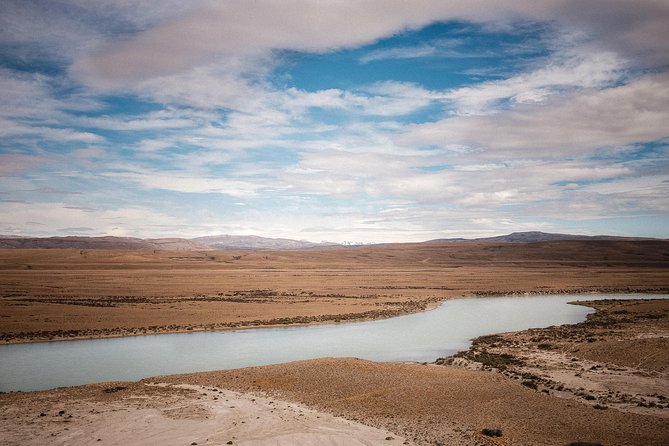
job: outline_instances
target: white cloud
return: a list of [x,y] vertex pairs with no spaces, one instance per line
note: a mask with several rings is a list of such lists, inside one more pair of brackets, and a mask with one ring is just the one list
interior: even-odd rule
[[657,75],[635,79],[624,85],[597,90],[589,90],[553,98],[539,105],[518,105],[510,110],[487,116],[453,117],[433,123],[414,125],[400,141],[411,146],[435,144],[439,145],[460,144],[479,150],[477,156],[484,158],[510,159],[519,158],[558,158],[571,154],[582,154],[602,147],[654,141],[669,136],[665,123],[669,121],[669,75]]
[[0,176],[10,176],[19,175],[26,171],[42,165],[48,161],[45,157],[32,155],[18,154],[8,154],[0,153]]
[[247,1],[208,2],[207,6],[178,19],[140,33],[132,39],[116,43],[112,43],[87,57],[78,60],[73,67],[73,72],[88,83],[102,87],[122,86],[164,74],[176,74],[193,65],[201,65],[212,59],[243,57],[255,57],[276,49],[290,49],[302,51],[323,51],[366,43],[399,30],[420,25],[432,20],[433,5],[428,4],[410,5],[405,2],[373,0],[362,5],[356,2],[325,3],[300,0],[278,3],[267,0],[262,0],[250,5]]
[[35,137],[55,141],[76,141],[92,143],[99,142],[105,140],[100,136],[90,132],[83,132],[67,128],[41,127],[43,126],[26,125],[13,121],[0,118],[0,136],[7,137],[13,137],[22,136]]
[[56,228],[81,228],[84,221],[86,228],[85,235],[103,235],[153,237],[178,234],[178,230],[189,223],[181,219],[155,210],[137,206],[122,207],[106,210],[93,209],[69,205],[65,203],[25,203],[0,201],[0,233],[43,236],[53,236]]
[[[535,217],[580,220],[666,212],[667,177],[659,172],[666,163],[666,153],[657,152],[647,167],[625,161],[613,151],[668,137],[669,78],[662,74],[639,77],[630,69],[658,68],[669,63],[664,29],[669,21],[669,4],[661,0],[543,0],[501,3],[493,0],[416,1],[388,0],[321,2],[302,0],[217,1],[169,2],[169,6],[141,0],[65,1],[53,6],[8,0],[0,5],[0,44],[20,50],[28,60],[48,54],[64,64],[77,85],[59,75],[28,74],[0,69],[0,134],[13,144],[69,141],[81,149],[55,156],[0,155],[0,172],[17,200],[1,204],[5,233],[41,220],[50,228],[82,228],[112,234],[154,235],[179,229],[197,235],[222,230],[299,238],[302,230],[314,237],[381,241],[434,238],[457,227],[457,235],[494,235],[502,228],[551,230],[550,223],[527,222]],[[296,88],[282,89],[270,81],[273,71],[283,60],[275,49],[324,53],[365,44],[437,21],[459,19],[492,26],[537,20],[554,26],[573,41],[556,40],[552,55],[511,78],[447,91],[432,91],[415,84],[396,82],[309,91]],[[30,171],[36,178],[45,163],[53,173],[43,183],[75,178],[87,185],[97,181],[127,192],[121,200],[133,200],[148,191],[217,195],[244,201],[243,214],[176,217],[134,206],[120,206],[112,211],[89,210],[69,203],[22,205],[18,184],[38,182],[23,175]],[[164,105],[163,110],[136,114],[83,117],[71,111],[105,111],[98,99],[115,90]],[[418,46],[386,49],[368,53],[361,62],[448,54],[458,42],[430,42]],[[438,103],[454,114],[433,123],[407,126],[401,118]],[[133,136],[142,131],[158,133],[118,147],[85,128],[107,130]],[[341,121],[318,121],[321,110],[347,117]],[[260,201],[288,203],[279,216]],[[273,149],[292,154],[281,161],[272,158]],[[162,221],[165,226],[145,228],[145,221]],[[122,164],[117,160],[130,149],[136,152]],[[102,15],[109,19],[96,29]]]
[[377,83],[362,90],[370,95],[361,97],[353,101],[357,106],[362,108],[362,113],[370,115],[399,117],[405,115],[415,112],[431,104],[432,102],[444,99],[444,95],[440,93],[427,90],[420,86],[412,83],[392,82],[387,82]]
[[112,179],[132,182],[138,184],[145,189],[157,189],[169,191],[189,193],[217,193],[239,198],[245,198],[254,196],[263,187],[262,183],[251,180],[223,178],[203,175],[192,171],[158,171],[140,170],[134,167],[134,171],[128,171],[102,174],[102,176]]
[[290,170],[279,178],[289,186],[294,193],[311,194],[326,194],[343,199],[377,202],[384,199],[398,200],[415,205],[442,205],[461,211],[465,209],[477,209],[498,212],[502,206],[513,205],[529,206],[542,201],[565,198],[574,191],[584,189],[580,182],[611,181],[614,185],[621,178],[639,176],[638,171],[614,162],[590,161],[531,161],[486,165],[463,164],[442,168],[443,158],[439,155],[405,156],[376,153],[359,153],[337,150],[328,150],[305,154],[297,167]]
[[101,104],[90,96],[82,94],[73,94],[65,98],[56,98],[54,92],[57,88],[62,88],[65,81],[56,77],[37,73],[21,72],[0,67],[0,101],[3,105],[0,109],[0,116],[19,119],[38,119],[54,121],[63,119],[67,117],[67,111],[89,111],[99,109]]
[[493,113],[498,109],[498,101],[509,100],[513,103],[535,103],[544,101],[554,94],[564,95],[568,91],[592,88],[600,88],[608,86],[619,80],[624,73],[625,64],[614,53],[573,54],[572,49],[566,54],[553,55],[546,65],[533,71],[499,81],[486,82],[478,85],[460,88],[448,92],[444,95],[454,103],[456,113],[463,115],[488,114]]
[[306,0],[293,0],[279,3],[269,0],[262,0],[251,3],[241,0],[224,2],[210,1],[186,14],[140,32],[125,40],[106,44],[76,61],[72,68],[74,75],[92,85],[103,88],[129,86],[155,77],[180,73],[190,67],[214,60],[234,60],[239,57],[252,58],[280,49],[314,52],[323,52],[341,48],[359,46],[407,29],[417,28],[436,21],[462,19],[482,23],[498,20],[529,19],[558,22],[562,27],[587,30],[600,48],[609,48],[625,57],[641,58],[648,63],[669,62],[669,52],[660,33],[669,21],[669,5],[661,0],[591,0],[586,7],[574,0],[537,0],[531,3],[515,2],[502,5],[492,0],[429,1],[373,0],[362,3],[355,1],[329,2],[325,3]]
[[264,83],[263,78],[274,64],[264,58],[245,60],[238,58],[228,58],[222,61],[215,62],[207,61],[183,69],[178,73],[166,73],[149,77],[132,84],[132,89],[140,95],[165,104],[184,104],[206,109],[211,108],[229,108],[242,111],[250,111],[256,109],[260,103],[266,100],[264,94],[269,90]]
[[233,112],[227,117],[227,127],[235,127],[234,119],[253,120],[274,126],[287,126],[292,124],[291,119],[302,119],[307,111],[314,108],[329,109],[337,109],[362,115],[389,116],[397,116],[411,113],[444,96],[427,90],[415,84],[395,82],[386,82],[363,87],[355,91],[336,89],[327,89],[312,91],[306,91],[295,88],[280,90],[274,88],[262,79],[267,73],[268,66],[254,74],[254,78],[250,79],[244,74],[244,70],[252,70],[251,65],[240,63],[231,64],[198,66],[177,75],[157,77],[142,83],[135,88],[139,94],[165,104],[185,105],[206,109],[228,109]]
[[360,58],[361,63],[368,63],[381,60],[394,59],[409,59],[426,57],[435,55],[437,52],[437,48],[432,45],[416,45],[418,46],[404,47],[398,47],[373,51]]
[[158,130],[179,129],[195,127],[199,123],[194,121],[192,116],[184,115],[168,110],[146,113],[140,117],[136,116],[92,117],[74,118],[70,118],[69,121],[78,126],[91,128],[124,131],[135,131]]
[[354,92],[336,89],[321,90],[313,92],[306,92],[292,88],[287,90],[287,97],[277,96],[277,104],[281,104],[293,114],[301,114],[308,108],[341,109],[355,115],[398,117],[412,113],[428,105],[433,101],[442,97],[435,93],[430,92],[414,84],[394,82],[385,82],[361,88]]
[[6,45],[4,50],[11,54],[15,53],[22,59],[69,61],[79,56],[82,52],[94,50],[113,34],[121,32],[136,32],[180,16],[204,3],[199,0],[193,0],[186,2],[175,0],[165,0],[158,3],[151,0],[98,0],[94,2],[83,0],[63,0],[56,2],[49,2],[25,0],[3,0],[0,4],[0,42]]

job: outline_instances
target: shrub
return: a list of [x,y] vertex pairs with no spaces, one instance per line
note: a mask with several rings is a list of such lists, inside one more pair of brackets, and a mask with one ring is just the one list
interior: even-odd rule
[[501,437],[502,435],[502,430],[500,429],[495,429],[485,428],[480,432],[484,435],[490,437]]
[[526,380],[521,382],[521,384],[525,386],[534,390],[538,390],[538,386],[536,382],[530,380]]
[[483,352],[471,358],[467,358],[479,362],[485,366],[496,368],[500,370],[505,370],[507,366],[514,365],[522,365],[522,360],[519,359],[509,354],[499,354]]
[[474,340],[474,344],[491,344],[499,342],[503,340],[502,336],[492,334],[494,335],[487,335],[479,337]]

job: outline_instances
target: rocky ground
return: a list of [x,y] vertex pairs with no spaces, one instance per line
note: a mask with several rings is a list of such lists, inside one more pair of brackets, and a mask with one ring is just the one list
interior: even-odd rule
[[544,328],[482,337],[475,340],[472,348],[453,357],[437,360],[438,364],[450,364],[498,371],[527,387],[559,398],[575,400],[599,410],[613,409],[624,412],[636,413],[669,419],[669,300],[636,301],[605,300],[579,303],[599,309],[580,324]]

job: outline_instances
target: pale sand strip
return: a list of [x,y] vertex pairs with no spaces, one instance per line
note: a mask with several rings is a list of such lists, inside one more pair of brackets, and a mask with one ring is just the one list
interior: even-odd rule
[[220,389],[190,385],[172,385],[128,384],[122,383],[117,385],[125,388],[108,394],[105,390],[116,388],[103,385],[84,386],[74,395],[66,389],[26,394],[3,395],[0,405],[0,429],[3,445],[121,445],[125,446],[142,445],[180,446],[195,445],[342,445],[400,445],[409,443],[392,433],[312,410],[297,404]]

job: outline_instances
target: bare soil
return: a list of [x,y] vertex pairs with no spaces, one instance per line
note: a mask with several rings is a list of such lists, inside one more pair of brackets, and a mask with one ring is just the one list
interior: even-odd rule
[[272,444],[286,444],[300,446],[315,446],[325,444],[337,446],[405,445],[405,439],[389,432],[313,410],[301,405],[264,397],[247,395],[219,388],[187,385],[170,385],[154,383],[108,383],[26,394],[0,395],[0,429],[3,446],[35,446],[52,445],[85,446],[94,444],[128,446],[159,445],[169,446],[202,445],[233,445],[254,446]]
[[437,360],[438,364],[451,364],[488,370],[496,370],[530,388],[564,399],[575,400],[601,410],[613,409],[623,412],[651,415],[669,421],[669,300],[629,301],[606,300],[579,303],[599,309],[582,323],[481,337],[475,340],[471,349],[454,357]]

